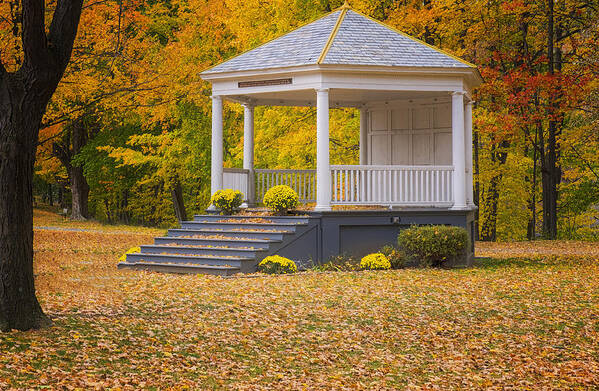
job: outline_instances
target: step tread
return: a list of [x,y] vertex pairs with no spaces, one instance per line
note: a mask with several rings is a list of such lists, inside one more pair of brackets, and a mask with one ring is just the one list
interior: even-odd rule
[[216,220],[214,221],[185,221],[181,223],[186,224],[195,224],[200,225],[204,224],[223,225],[251,225],[255,226],[259,225],[272,226],[285,226],[283,227],[292,226],[298,226],[307,225],[307,223],[284,223],[272,221],[270,222],[246,222],[242,221],[238,222],[224,222]]
[[199,215],[196,214],[192,217],[196,218],[200,218],[215,219],[220,217],[222,220],[229,219],[241,219],[239,220],[248,219],[308,219],[312,216],[308,215],[292,215],[284,216],[262,215],[249,216],[247,215],[235,215],[227,216],[219,215],[221,216],[215,215],[205,215],[207,214]]
[[150,247],[153,248],[176,249],[191,249],[204,250],[227,251],[253,252],[260,251],[267,251],[267,249],[261,248],[232,247],[216,246],[209,246],[187,245],[177,245],[156,244],[152,245],[142,245],[139,247],[144,248]]
[[192,263],[188,264],[182,263],[169,263],[149,262],[140,261],[136,262],[121,262],[117,265],[122,266],[147,265],[150,266],[170,266],[175,267],[198,268],[210,269],[235,270],[240,270],[240,268],[236,266],[224,265],[216,265],[198,264]]
[[243,242],[264,243],[268,244],[269,243],[276,243],[281,242],[281,240],[271,239],[265,239],[243,238],[230,238],[226,237],[222,238],[214,238],[198,236],[160,236],[155,239],[163,239],[168,240],[172,239],[177,240],[197,240],[227,242]]
[[292,234],[296,231],[288,230],[262,230],[240,229],[235,229],[229,230],[212,228],[202,229],[198,229],[194,228],[194,229],[179,228],[177,229],[171,229],[174,231],[185,231],[198,232],[209,233],[207,232],[214,233],[226,233],[241,234],[246,233],[253,234],[257,233],[262,234]]
[[134,256],[151,257],[156,256],[172,258],[180,259],[184,259],[188,258],[193,259],[208,259],[226,261],[255,261],[255,257],[238,257],[234,256],[212,255],[204,255],[182,254],[146,253],[132,253],[128,255]]

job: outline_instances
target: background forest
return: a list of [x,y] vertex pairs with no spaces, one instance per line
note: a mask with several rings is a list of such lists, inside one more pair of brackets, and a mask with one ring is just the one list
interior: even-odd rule
[[[71,63],[47,110],[37,152],[35,192],[38,200],[71,208],[73,218],[93,218],[105,221],[167,226],[176,223],[173,201],[182,197],[189,216],[206,208],[210,194],[210,87],[198,77],[202,70],[309,22],[342,5],[343,0],[87,0],[84,8]],[[535,237],[593,239],[599,238],[599,2],[588,0],[429,1],[353,0],[350,4],[355,9],[478,65],[485,82],[476,92],[474,113],[475,201],[479,207],[479,235],[481,240],[518,240]],[[256,168],[315,168],[315,109],[256,108]],[[331,164],[358,164],[359,113],[353,110],[331,110]],[[18,24],[18,2],[0,2],[0,14],[11,16],[0,20],[0,51],[8,70],[21,64]],[[242,106],[225,104],[225,165],[240,168],[242,160]]]

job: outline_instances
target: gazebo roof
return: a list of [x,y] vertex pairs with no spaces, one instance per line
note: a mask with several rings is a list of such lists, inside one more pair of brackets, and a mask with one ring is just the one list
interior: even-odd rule
[[271,69],[311,65],[346,65],[424,68],[454,68],[471,69],[476,67],[469,63],[357,12],[352,10],[347,5],[313,22],[202,72],[205,75],[233,72]]

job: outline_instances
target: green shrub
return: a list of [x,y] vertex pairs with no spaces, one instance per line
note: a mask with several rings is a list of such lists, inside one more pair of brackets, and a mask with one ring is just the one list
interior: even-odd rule
[[285,185],[279,185],[273,187],[267,191],[264,197],[263,201],[264,205],[276,213],[281,214],[285,212],[290,209],[296,208],[299,202],[299,197],[297,193],[290,187]]
[[464,254],[469,245],[468,235],[465,229],[459,227],[445,226],[415,226],[401,231],[398,237],[399,248],[409,256],[414,258],[419,262],[421,266],[441,266],[446,262],[451,260],[460,255]]
[[211,199],[211,203],[224,214],[228,215],[233,214],[234,211],[239,208],[243,201],[243,195],[240,191],[231,189],[224,190],[219,190],[215,192]]
[[406,262],[406,255],[400,250],[394,246],[388,245],[381,248],[380,253],[386,256],[390,263],[393,269],[398,269],[403,268]]
[[381,253],[375,253],[364,256],[361,260],[360,264],[360,268],[364,270],[386,270],[391,268],[391,264],[385,255]]
[[127,254],[136,253],[140,253],[141,251],[140,247],[132,247],[123,254],[118,260],[120,262],[126,262],[126,260]]
[[258,267],[259,271],[269,274],[289,274],[297,272],[297,266],[292,260],[276,255],[265,257],[259,264]]

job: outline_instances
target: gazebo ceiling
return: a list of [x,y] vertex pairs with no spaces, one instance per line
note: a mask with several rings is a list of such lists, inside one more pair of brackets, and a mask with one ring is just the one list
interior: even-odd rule
[[460,68],[468,70],[476,70],[475,66],[439,49],[429,45],[344,6],[337,10],[311,23],[202,72],[205,79],[210,79],[212,75],[235,72],[267,70],[312,65],[349,65],[389,67],[430,68]]

